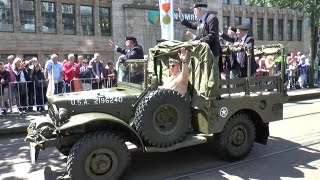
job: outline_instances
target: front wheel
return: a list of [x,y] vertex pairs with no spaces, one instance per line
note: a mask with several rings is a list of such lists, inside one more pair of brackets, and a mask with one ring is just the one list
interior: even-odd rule
[[115,134],[107,132],[98,132],[94,133],[88,134],[78,140],[72,148],[68,157],[67,163],[67,167],[68,173],[71,179],[82,180],[92,180],[119,179],[122,175],[126,168],[130,160],[130,154],[124,140],[119,136]]
[[247,156],[250,152],[253,146],[255,139],[255,127],[252,121],[247,114],[240,113],[234,115],[229,119],[221,133],[217,134],[216,138],[215,149],[216,147],[216,152],[220,157],[224,159],[233,161],[234,160],[238,160],[242,159]]

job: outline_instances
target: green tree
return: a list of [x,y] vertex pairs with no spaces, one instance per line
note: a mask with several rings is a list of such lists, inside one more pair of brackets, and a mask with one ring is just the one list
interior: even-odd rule
[[310,19],[311,34],[310,49],[310,53],[311,71],[310,73],[311,77],[310,86],[313,87],[314,83],[314,63],[316,46],[317,32],[317,28],[319,28],[320,8],[320,0],[245,0],[254,4],[260,3],[264,4],[268,4],[272,6],[272,7],[276,7],[281,9],[284,8],[288,8],[297,9],[304,14],[304,17],[306,17]]

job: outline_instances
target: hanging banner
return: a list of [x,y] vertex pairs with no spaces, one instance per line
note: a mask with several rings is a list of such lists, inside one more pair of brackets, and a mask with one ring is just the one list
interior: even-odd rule
[[173,7],[173,0],[159,0],[160,19],[161,29],[161,39],[172,40],[174,39],[174,29],[173,22],[174,24]]

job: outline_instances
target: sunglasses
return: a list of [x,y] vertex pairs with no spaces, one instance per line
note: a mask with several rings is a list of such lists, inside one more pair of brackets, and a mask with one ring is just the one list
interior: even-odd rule
[[88,64],[88,62],[83,62],[83,64]]

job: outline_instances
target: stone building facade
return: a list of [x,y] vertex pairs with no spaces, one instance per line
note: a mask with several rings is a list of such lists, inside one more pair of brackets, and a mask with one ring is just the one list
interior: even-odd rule
[[[12,12],[12,31],[5,32],[0,31],[0,51],[1,61],[6,55],[13,54],[27,59],[33,56],[37,56],[40,61],[45,61],[49,55],[54,53],[58,54],[61,60],[65,58],[66,54],[71,53],[78,55],[84,55],[89,59],[95,52],[100,53],[104,61],[111,60],[116,60],[119,55],[108,44],[108,39],[112,39],[117,45],[124,47],[124,36],[133,36],[137,37],[138,43],[143,46],[146,55],[148,53],[148,49],[154,46],[161,37],[161,34],[158,16],[159,0],[44,0],[33,0],[34,4],[34,20],[35,28],[34,32],[22,32],[21,10],[21,0],[0,0],[0,14],[1,12],[1,2],[11,2]],[[230,25],[234,26],[238,23],[246,24],[247,23],[251,24],[251,34],[255,37],[257,45],[261,44],[280,43],[284,44],[286,50],[295,52],[300,51],[304,52],[309,49],[310,33],[310,29],[307,22],[299,12],[291,9],[284,9],[280,10],[263,6],[252,6],[238,0],[220,0],[218,1],[207,1],[209,10],[216,14],[220,21],[219,25],[221,30],[225,29]],[[50,2],[54,4],[55,33],[48,33],[43,30],[47,28],[45,25],[43,15],[43,2]],[[63,18],[64,10],[62,6],[66,4],[70,4],[74,6],[75,28],[75,34],[66,34],[66,24]],[[195,0],[174,0],[174,7],[175,11],[179,7],[183,10],[185,17],[192,21],[196,21],[190,6],[194,3]],[[175,12],[174,19],[175,39],[183,41],[189,40],[185,34],[187,30],[179,23],[177,10]],[[109,8],[110,21],[107,22],[107,26],[110,27],[110,34],[103,34],[101,28],[104,25],[99,17],[101,8]],[[85,12],[87,7],[92,10],[90,18],[92,18],[92,33],[85,34],[89,26],[84,26]],[[272,40],[268,37],[269,29],[268,20],[273,19]],[[279,41],[279,18],[283,24],[282,34],[283,38]],[[301,30],[296,27],[301,25]],[[0,20],[0,29],[1,31],[1,18]],[[262,22],[262,25],[257,25]],[[289,28],[291,33],[288,33]]]

